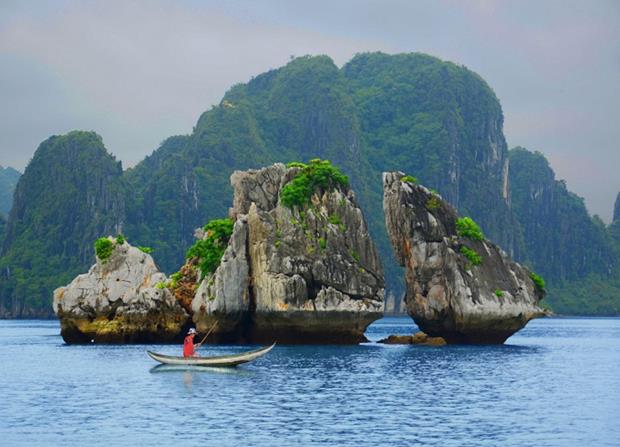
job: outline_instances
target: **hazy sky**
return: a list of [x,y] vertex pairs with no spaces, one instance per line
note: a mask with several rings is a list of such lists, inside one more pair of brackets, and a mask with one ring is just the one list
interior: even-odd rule
[[505,115],[505,133],[510,147],[520,145],[546,153],[559,178],[565,178],[571,190],[585,197],[589,209],[609,221],[620,184],[620,1],[516,1],[384,1],[171,1],[0,1],[0,163],[23,170],[39,143],[50,135],[77,129],[94,130],[101,134],[108,149],[127,166],[135,165],[169,135],[190,133],[200,113],[217,103],[231,85],[286,63],[292,55],[329,54],[340,67],[357,52],[380,50],[391,53],[420,51],[462,64],[482,75],[499,96]]

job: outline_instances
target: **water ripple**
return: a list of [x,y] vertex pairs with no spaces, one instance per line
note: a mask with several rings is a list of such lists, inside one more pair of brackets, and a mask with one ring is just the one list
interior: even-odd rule
[[[532,446],[617,445],[620,432],[616,419],[619,413],[620,319],[545,319],[532,322],[504,346],[442,347],[387,346],[368,343],[357,346],[278,346],[263,359],[236,369],[211,368],[184,370],[156,366],[144,353],[145,348],[171,354],[180,351],[180,346],[65,346],[59,337],[57,322],[33,321],[0,321],[0,437],[2,445],[134,445],[267,446],[282,445],[319,446]],[[368,338],[375,341],[391,333],[410,333],[415,329],[410,319],[386,318],[369,327]],[[243,346],[209,347],[211,355],[240,351]]]

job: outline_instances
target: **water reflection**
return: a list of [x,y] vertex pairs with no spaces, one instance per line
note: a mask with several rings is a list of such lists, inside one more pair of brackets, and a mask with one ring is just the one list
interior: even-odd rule
[[253,372],[241,368],[233,367],[212,367],[188,365],[167,365],[161,364],[153,367],[148,371],[151,373],[183,373],[184,377],[188,374],[192,375],[195,374],[220,374],[236,376],[251,376]]

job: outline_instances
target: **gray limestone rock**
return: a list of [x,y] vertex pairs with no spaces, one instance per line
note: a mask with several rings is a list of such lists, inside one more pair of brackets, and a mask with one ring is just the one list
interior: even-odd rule
[[[442,337],[449,343],[502,343],[511,335],[523,327],[531,319],[545,314],[538,304],[544,293],[536,288],[526,269],[513,261],[497,246],[486,240],[481,241],[458,237],[456,227],[457,213],[451,206],[426,188],[402,181],[403,172],[383,173],[384,199],[384,209],[387,229],[398,262],[406,268],[406,303],[408,312],[422,330],[428,335]],[[460,251],[464,246],[480,255],[482,262],[474,266]]]
[[114,238],[109,238],[115,245],[110,257],[104,261],[98,259],[86,274],[79,275],[67,286],[54,290],[53,308],[61,323],[61,333],[66,343],[87,343],[92,341],[106,343],[139,342],[168,342],[177,339],[189,317],[167,288],[156,287],[158,283],[166,282],[166,276],[158,270],[151,256],[125,242],[119,245]]
[[356,343],[365,339],[363,334],[367,326],[382,315],[384,282],[381,263],[352,190],[336,188],[328,191],[316,191],[307,207],[292,210],[280,203],[280,191],[298,172],[300,168],[287,168],[280,163],[259,170],[237,171],[231,176],[234,198],[230,214],[236,221],[233,233],[222,262],[213,275],[204,279],[200,285],[193,303],[194,319],[199,330],[205,330],[214,320],[219,322],[213,340],[243,342],[336,343]]

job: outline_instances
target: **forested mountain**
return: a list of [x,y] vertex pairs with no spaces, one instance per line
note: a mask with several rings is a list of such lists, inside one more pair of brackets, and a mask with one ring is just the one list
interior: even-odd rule
[[582,278],[591,272],[609,274],[615,266],[615,260],[612,244],[604,224],[597,218],[590,218],[582,198],[568,191],[565,182],[556,180],[555,175],[544,155],[539,152],[530,152],[523,148],[518,147],[510,150],[510,182],[512,207],[522,227],[526,254],[522,259],[532,265],[536,271],[551,281],[564,281]]
[[11,208],[13,200],[13,193],[18,180],[21,174],[16,170],[10,167],[3,168],[0,164],[0,215],[7,216]]
[[226,214],[230,195],[229,177],[233,170],[257,167],[277,161],[307,160],[316,157],[330,159],[348,174],[364,208],[385,262],[388,283],[397,294],[402,290],[402,274],[394,262],[383,225],[381,175],[384,170],[402,169],[443,194],[463,211],[483,223],[484,229],[512,252],[518,251],[520,241],[514,218],[508,206],[507,169],[507,151],[502,129],[503,118],[500,105],[493,92],[481,78],[467,69],[421,54],[389,55],[375,53],[359,55],[339,70],[327,56],[297,58],[284,67],[258,76],[248,83],[234,86],[218,105],[201,116],[191,135],[169,139],[151,156],[126,174],[137,194],[136,203],[128,207],[127,234],[153,246],[163,267],[170,271],[182,261],[183,249],[191,243],[193,229],[209,219]]
[[510,171],[511,204],[522,228],[526,255],[521,260],[545,277],[550,290],[548,299],[556,312],[586,314],[620,314],[620,256],[614,246],[613,227],[607,228],[598,216],[590,217],[582,198],[567,190],[565,182],[555,179],[555,174],[543,154],[518,147],[510,150]]
[[68,281],[92,262],[92,241],[102,234],[116,233],[121,228],[123,213],[122,165],[106,152],[100,137],[94,133],[75,131],[63,136],[54,136],[41,143],[15,189],[14,202],[9,217],[0,260],[0,314],[19,316],[49,315],[50,293],[55,287]]
[[[305,161],[314,158],[330,159],[349,175],[385,264],[388,290],[400,295],[403,275],[393,260],[383,223],[381,171],[402,170],[440,193],[463,213],[477,219],[488,237],[551,278],[570,278],[575,272],[604,274],[604,246],[610,235],[588,216],[581,201],[555,180],[547,163],[512,150],[509,176],[509,154],[502,131],[504,115],[493,91],[479,76],[463,67],[422,54],[389,55],[378,53],[357,55],[340,70],[327,56],[296,58],[284,67],[257,76],[247,83],[233,86],[218,105],[202,114],[190,135],[170,137],[144,161],[123,173],[120,165],[105,150],[100,138],[93,133],[75,132],[43,142],[18,185],[0,260],[0,303],[15,316],[24,315],[21,309],[44,309],[51,300],[51,290],[92,263],[92,241],[100,235],[123,232],[134,245],[152,246],[157,263],[169,273],[177,269],[193,239],[193,230],[212,218],[226,216],[232,195],[228,179],[233,170],[261,167],[274,162]],[[543,239],[564,224],[564,213],[572,213],[561,247],[550,247]],[[549,255],[561,266],[547,265]],[[541,196],[535,194],[538,187],[548,191]]]

